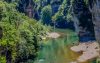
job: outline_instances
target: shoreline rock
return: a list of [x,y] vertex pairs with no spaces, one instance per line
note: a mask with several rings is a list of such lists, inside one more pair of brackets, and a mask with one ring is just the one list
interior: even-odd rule
[[88,43],[80,43],[79,45],[71,47],[71,50],[75,52],[82,52],[82,55],[78,57],[80,58],[77,58],[77,61],[80,62],[84,62],[90,60],[99,56],[99,50],[100,52],[99,44],[96,42],[90,42]]
[[50,38],[56,38],[60,37],[60,34],[56,32],[50,32],[52,33],[47,33],[47,37]]

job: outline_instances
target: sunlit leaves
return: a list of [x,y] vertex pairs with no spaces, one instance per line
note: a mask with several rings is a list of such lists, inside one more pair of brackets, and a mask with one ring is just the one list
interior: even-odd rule
[[0,56],[0,63],[6,63],[6,58],[4,56]]
[[[0,21],[0,27],[4,28],[3,29],[3,36],[1,40],[0,38],[0,45],[2,48],[3,46],[5,50],[6,48],[11,51],[12,61],[13,62],[15,62],[17,57],[19,57],[23,59],[24,58],[26,58],[28,61],[28,57],[31,56],[35,56],[37,52],[36,47],[35,43],[36,44],[37,44],[38,47],[38,44],[37,43],[40,41],[40,37],[41,35],[43,36],[45,32],[44,33],[45,28],[42,24],[37,22],[36,20],[32,19],[31,19],[23,14],[22,14],[17,11],[16,12],[15,6],[16,5],[11,3],[9,4],[5,2],[0,1],[1,5],[0,3],[0,9],[1,9],[0,11],[2,18]],[[35,37],[37,38],[34,38]]]

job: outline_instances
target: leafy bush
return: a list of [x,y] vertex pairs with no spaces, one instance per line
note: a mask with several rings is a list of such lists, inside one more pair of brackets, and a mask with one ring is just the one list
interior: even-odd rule
[[[39,24],[36,20],[28,18],[28,17],[23,14],[19,13],[15,8],[16,5],[15,5],[11,3],[9,4],[5,2],[0,1],[0,13],[1,17],[0,22],[0,26],[3,30],[3,36],[1,40],[0,38],[0,47],[2,47],[5,52],[3,52],[3,56],[4,54],[7,59],[6,58],[6,62],[18,62],[16,63],[27,61],[28,59],[32,59],[33,60],[36,56],[38,49],[38,43],[41,39],[40,38],[42,34],[42,36],[45,35],[46,28],[40,23]],[[5,60],[0,60],[3,61]]]
[[51,6],[49,5],[47,6],[45,6],[42,10],[41,15],[41,19],[43,23],[49,25],[51,21],[52,11]]

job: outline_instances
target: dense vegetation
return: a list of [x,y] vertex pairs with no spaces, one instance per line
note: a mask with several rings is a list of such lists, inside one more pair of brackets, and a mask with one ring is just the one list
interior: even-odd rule
[[42,34],[42,36],[44,35],[46,31],[44,26],[42,24],[38,23],[37,22],[36,20],[28,18],[28,17],[23,14],[22,14],[17,11],[16,12],[15,6],[17,5],[10,3],[12,4],[9,4],[5,2],[0,1],[0,26],[1,27],[3,31],[3,35],[1,39],[0,40],[0,55],[1,53],[0,59],[0,63],[6,63],[7,60],[7,63],[12,63],[27,62],[31,60],[34,60],[35,56],[36,57],[38,49],[38,41],[42,40],[41,39],[40,35],[41,36]]
[[[92,19],[93,16],[97,16],[97,13],[94,13],[98,10],[94,10],[95,8],[97,9],[95,3],[98,5],[97,1],[98,2],[99,2],[98,0],[94,1],[95,0],[0,0],[0,63],[33,63],[35,58],[37,57],[37,55],[39,48],[39,42],[42,41],[41,36],[45,36],[45,35],[48,30],[47,26],[43,26],[45,25],[49,25],[54,26],[58,28],[68,28],[75,31],[75,29],[77,34],[80,31],[76,31],[80,28],[78,27],[83,27],[83,29],[85,29],[90,32],[90,36],[94,37],[95,34],[95,36],[99,33],[93,28],[97,28],[95,27],[94,26],[94,21],[100,21],[96,18],[94,18]],[[96,40],[97,38],[99,43],[99,39],[97,35]],[[95,6],[93,6],[94,4]],[[92,9],[92,13],[91,11]]]

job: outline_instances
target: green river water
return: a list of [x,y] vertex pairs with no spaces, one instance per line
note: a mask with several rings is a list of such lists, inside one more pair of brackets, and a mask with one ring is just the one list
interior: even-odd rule
[[[63,35],[63,36],[56,39],[48,39],[41,42],[40,41],[41,46],[40,51],[38,53],[38,57],[35,63],[69,63],[75,61],[76,61],[76,59],[82,54],[80,53],[76,53],[70,50],[70,45],[71,47],[73,42],[74,45],[78,43],[78,38],[74,32],[65,30],[63,30],[59,32]],[[85,62],[83,63],[92,63],[89,61]],[[63,31],[64,34],[62,34]],[[58,30],[57,31],[58,33]]]

